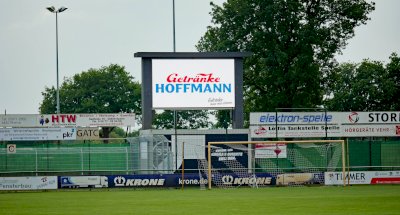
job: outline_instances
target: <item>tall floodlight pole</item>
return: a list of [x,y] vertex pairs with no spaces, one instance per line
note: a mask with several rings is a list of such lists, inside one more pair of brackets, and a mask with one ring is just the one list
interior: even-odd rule
[[175,29],[175,0],[173,0],[173,52],[176,52],[176,44]]
[[[178,169],[177,156],[177,150],[178,152],[177,143],[177,112],[174,108],[173,113],[174,128],[175,142],[175,147],[176,151],[175,155],[176,169]],[[176,48],[175,31],[175,0],[172,0],[172,4],[173,22],[173,52],[176,52]],[[183,151],[182,153],[184,153]]]
[[57,114],[60,114],[60,107],[59,90],[59,72],[58,49],[58,13],[60,13],[68,9],[65,7],[60,7],[60,8],[56,10],[54,6],[50,6],[52,7],[47,7],[47,11],[48,10],[56,15],[56,69],[57,87],[56,94],[57,110]]

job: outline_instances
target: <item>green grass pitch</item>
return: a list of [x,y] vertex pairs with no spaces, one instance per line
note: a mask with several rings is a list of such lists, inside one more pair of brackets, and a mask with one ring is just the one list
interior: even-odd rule
[[116,214],[213,214],[223,215],[228,214],[294,214],[298,215],[305,214],[349,214],[353,215],[360,214],[364,215],[373,214],[400,214],[400,185],[377,185],[372,186],[326,187],[281,187],[253,189],[249,188],[201,190],[197,188],[179,189],[149,189],[143,190],[135,189],[106,189],[84,190],[86,189],[31,192],[0,192],[0,215],[35,214],[83,214],[87,215]]

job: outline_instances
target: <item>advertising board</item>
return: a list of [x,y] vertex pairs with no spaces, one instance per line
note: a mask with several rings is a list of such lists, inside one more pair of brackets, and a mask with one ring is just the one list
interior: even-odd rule
[[234,59],[152,59],[152,104],[154,109],[159,109],[196,108],[231,108],[235,107],[235,92]]
[[286,144],[282,144],[276,143],[278,144],[256,144],[255,147],[255,158],[287,158],[287,149]]
[[400,136],[400,112],[266,112],[264,113],[250,113],[250,130],[252,138],[271,138],[280,137],[284,138],[305,137],[375,137],[382,136],[387,137]]
[[381,111],[379,112],[346,112],[342,113],[347,117],[347,123],[360,124],[389,124],[387,123],[395,124],[399,124],[400,122],[400,112],[391,112]]
[[108,187],[108,177],[104,176],[61,176],[60,179],[60,187],[63,188],[95,188]]
[[115,176],[108,176],[109,183],[109,187],[166,187],[167,185],[166,180],[168,176],[169,175],[117,175]]
[[302,125],[316,125],[335,124],[339,124],[345,120],[345,115],[339,112],[280,112],[254,112],[250,114],[250,124],[253,125]]
[[79,127],[81,128],[77,128],[77,132],[76,137],[77,140],[96,140],[100,139],[99,133],[99,129],[96,127],[97,128],[89,127],[85,128]]
[[369,136],[376,137],[387,137],[400,136],[400,123],[398,124],[374,124],[352,125],[348,124],[344,125],[341,125],[341,132],[343,137],[371,137]]
[[344,178],[342,172],[325,172],[325,185],[343,185],[343,179],[348,180],[349,184],[400,184],[400,171],[349,171]]
[[302,185],[313,184],[323,184],[324,182],[324,175],[321,173],[281,173],[283,174],[278,174],[276,177],[276,185],[279,186]]
[[280,125],[276,127],[275,125],[250,125],[251,138],[275,138],[275,136],[288,138],[297,137],[342,137],[341,129],[341,125],[327,125],[329,126],[321,125]]
[[118,114],[104,113],[95,113],[93,114],[46,114],[42,115],[38,114],[18,114],[0,115],[0,127],[67,127],[112,127],[116,126],[123,127],[131,127],[135,126],[135,113],[122,113]]
[[4,128],[0,130],[0,141],[30,141],[51,140],[76,140],[76,128]]
[[5,115],[0,115],[0,127],[34,127],[39,125],[38,118],[39,115],[37,114],[9,114]]
[[[197,173],[186,173],[182,179],[182,174],[178,174],[138,175],[122,175],[108,176],[109,187],[179,187],[183,184],[191,186],[198,186],[202,184],[206,185],[208,182],[207,178],[205,174],[201,176]],[[213,174],[213,180],[217,181],[223,185],[235,186],[250,185],[254,184],[263,185],[275,185],[275,178],[270,174],[266,173],[244,174],[238,175],[231,173],[224,174]]]
[[39,177],[0,177],[0,190],[42,190],[57,189],[57,177],[55,176],[41,176]]
[[388,123],[395,124],[400,124],[400,112],[360,112],[354,111],[352,112],[254,112],[250,114],[250,124],[255,125],[275,125],[277,121],[279,125],[291,124],[289,125],[321,124],[388,124]]

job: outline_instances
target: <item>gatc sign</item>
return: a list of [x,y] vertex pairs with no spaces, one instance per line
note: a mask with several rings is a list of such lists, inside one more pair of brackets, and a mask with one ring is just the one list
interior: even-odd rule
[[100,139],[99,133],[99,129],[97,127],[95,128],[78,128],[77,131],[77,140],[96,140]]
[[153,108],[157,109],[196,108],[235,108],[235,104],[234,59],[195,59],[152,59],[152,80]]

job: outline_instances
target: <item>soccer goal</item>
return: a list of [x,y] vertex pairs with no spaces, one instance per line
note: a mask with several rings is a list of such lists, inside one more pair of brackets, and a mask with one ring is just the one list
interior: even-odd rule
[[[346,169],[345,144],[344,140],[302,140],[300,141],[257,141],[225,142],[208,142],[208,154],[207,177],[209,181],[208,188],[211,189],[212,185],[225,188],[232,187],[249,186],[253,187],[277,185],[278,186],[301,186],[315,184],[324,184],[324,172],[341,172],[344,176]],[[346,185],[345,179],[343,185]]]

